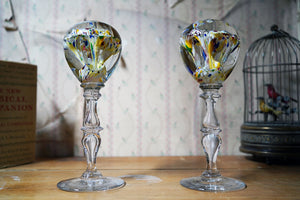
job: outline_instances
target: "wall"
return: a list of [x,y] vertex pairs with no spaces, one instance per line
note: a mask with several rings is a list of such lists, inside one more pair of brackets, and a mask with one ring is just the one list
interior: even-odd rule
[[202,155],[203,151],[200,142],[201,136],[199,131],[203,112],[203,103],[199,97],[200,91],[197,84],[189,74],[185,68],[179,52],[179,36],[185,27],[197,20],[211,18],[225,20],[236,28],[241,38],[241,53],[237,66],[221,90],[222,97],[217,106],[217,112],[222,129],[223,145],[220,153],[224,155],[234,155],[239,154],[239,144],[240,127],[243,122],[243,92],[242,65],[245,53],[250,44],[260,37],[269,33],[271,25],[275,24],[295,37],[297,36],[297,11],[296,1],[292,0],[225,0],[88,0],[66,0],[60,1],[34,0],[11,0],[15,20],[4,22],[12,16],[10,0],[2,0],[0,4],[0,18],[3,25],[10,28],[9,32],[2,26],[0,30],[0,59],[34,64],[38,65],[37,132],[37,155],[42,156],[61,156],[82,155],[81,138],[82,108],[83,100],[80,85],[69,69],[65,60],[62,44],[62,39],[66,31],[75,24],[84,20],[98,20],[110,24],[117,29],[122,38],[123,44],[122,58],[118,68],[101,92],[102,96],[99,101],[98,108],[101,124],[104,129],[101,133],[102,141],[100,156],[150,156],[173,155]]

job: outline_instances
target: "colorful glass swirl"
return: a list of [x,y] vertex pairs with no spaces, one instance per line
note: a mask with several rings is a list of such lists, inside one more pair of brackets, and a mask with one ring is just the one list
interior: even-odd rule
[[207,20],[205,21],[199,21],[189,26],[183,33],[180,39],[181,51],[182,57],[189,71],[197,81],[199,84],[218,84],[224,82],[227,78],[235,65],[239,51],[239,38],[235,31],[227,24],[217,20]]
[[121,49],[121,40],[118,36],[114,36],[113,30],[108,27],[100,27],[96,24],[92,22],[89,22],[89,27],[83,27],[79,26],[77,27],[73,27],[65,37],[64,40],[64,49],[66,58],[69,65],[71,69],[80,82],[84,83],[87,82],[97,82],[104,83],[112,72],[120,55]]

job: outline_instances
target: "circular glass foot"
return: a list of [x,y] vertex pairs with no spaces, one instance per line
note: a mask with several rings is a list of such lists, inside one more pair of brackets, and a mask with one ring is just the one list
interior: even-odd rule
[[62,181],[57,184],[57,187],[62,190],[72,192],[87,192],[98,191],[102,191],[120,188],[121,187],[125,185],[125,181],[119,178],[109,177],[102,177],[100,178],[76,178],[65,180]]
[[246,184],[241,181],[232,178],[222,177],[222,176],[217,179],[217,181],[212,181],[207,179],[200,176],[198,177],[194,177],[182,179],[180,182],[181,185],[187,188],[200,191],[215,192],[221,192],[232,191],[241,190],[245,188],[246,188]]

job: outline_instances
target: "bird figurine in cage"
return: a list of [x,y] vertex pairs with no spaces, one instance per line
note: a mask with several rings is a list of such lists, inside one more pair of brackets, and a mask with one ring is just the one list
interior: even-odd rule
[[300,41],[293,37],[283,30],[279,29],[277,25],[271,26],[271,33],[257,40],[251,44],[245,56],[243,67],[244,85],[245,93],[244,118],[244,122],[241,128],[241,144],[240,151],[251,154],[256,157],[265,158],[269,160],[280,158],[289,159],[300,159],[300,106],[299,102],[300,98]]

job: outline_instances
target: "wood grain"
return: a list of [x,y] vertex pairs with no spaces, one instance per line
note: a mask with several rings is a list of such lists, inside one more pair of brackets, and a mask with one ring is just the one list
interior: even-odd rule
[[219,157],[218,166],[222,175],[242,180],[247,184],[247,188],[241,191],[221,193],[212,193],[195,191],[184,188],[178,182],[183,178],[200,175],[205,167],[205,162],[204,157],[198,157],[125,157],[99,158],[97,166],[105,176],[123,177],[126,182],[126,186],[116,190],[102,192],[84,193],[77,193],[65,192],[58,189],[55,185],[61,180],[80,176],[85,168],[85,160],[82,158],[70,158],[38,161],[34,163],[0,170],[0,199],[53,199],[57,200],[62,199],[66,200],[71,199],[128,199],[132,200],[137,199],[175,199],[253,199],[300,199],[300,168],[296,165],[291,166],[283,165],[269,165],[262,163],[252,161],[242,156],[223,156]]

